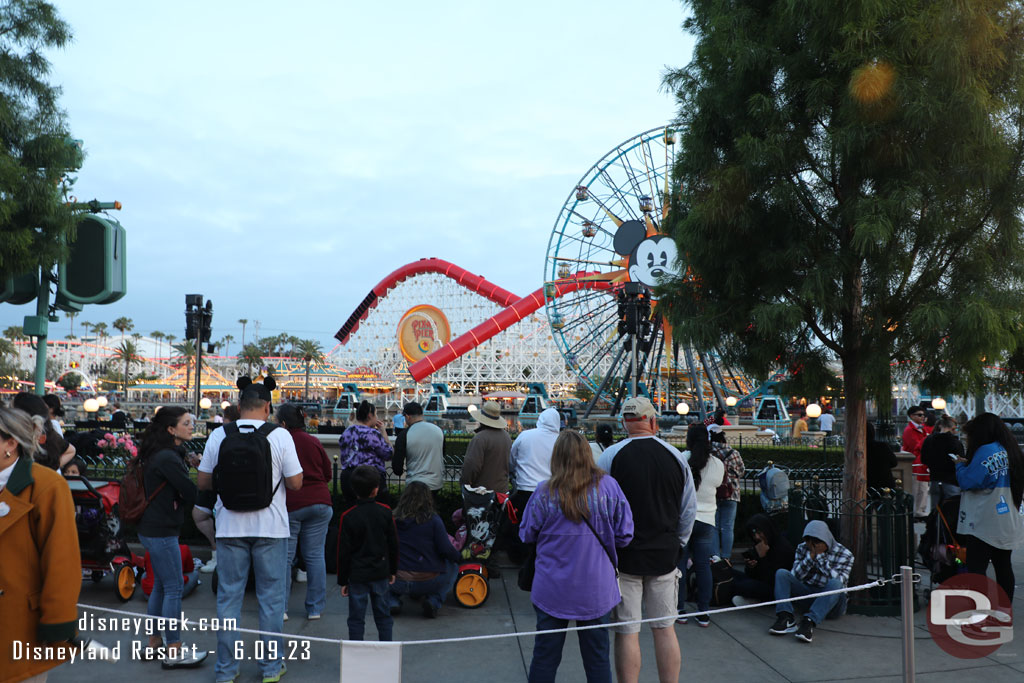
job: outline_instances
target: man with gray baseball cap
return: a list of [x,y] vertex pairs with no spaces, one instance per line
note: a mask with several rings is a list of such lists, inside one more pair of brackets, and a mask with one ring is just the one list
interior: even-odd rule
[[[603,451],[597,463],[619,483],[633,511],[635,534],[630,544],[618,551],[622,601],[614,610],[613,621],[622,622],[642,619],[641,605],[646,608],[646,618],[665,617],[662,621],[651,622],[659,681],[678,681],[680,670],[680,651],[674,628],[677,611],[679,572],[677,566],[683,546],[688,542],[696,517],[696,494],[691,473],[683,455],[674,447],[658,437],[658,413],[647,397],[633,397],[623,404],[622,420],[629,437]],[[616,675],[619,683],[634,683],[638,681],[642,663],[639,642],[640,624],[614,626]]]

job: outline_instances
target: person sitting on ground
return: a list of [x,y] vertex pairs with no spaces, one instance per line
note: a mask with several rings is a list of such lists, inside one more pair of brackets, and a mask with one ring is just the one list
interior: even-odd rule
[[[181,596],[182,600],[193,592],[199,583],[199,568],[197,568],[189,546],[185,544],[179,544],[179,550],[181,558],[183,578],[183,586]],[[150,552],[146,551],[144,558],[145,570],[141,580],[142,594],[148,599],[153,589],[155,582],[153,567]]]
[[435,511],[432,492],[424,482],[415,481],[406,485],[393,514],[398,533],[399,551],[398,568],[395,581],[390,587],[390,613],[398,614],[402,606],[401,596],[422,597],[423,615],[434,619],[455,582],[461,557],[453,546],[442,521]]
[[379,641],[391,641],[393,625],[389,602],[389,584],[395,584],[398,562],[398,540],[395,523],[388,505],[376,501],[380,479],[378,470],[373,465],[361,465],[354,468],[351,477],[351,485],[357,497],[357,502],[342,514],[338,535],[337,580],[343,596],[348,597],[348,618],[349,640],[364,640],[366,602],[371,604]]
[[960,495],[961,491],[956,477],[956,464],[958,458],[965,457],[964,445],[955,432],[957,425],[956,421],[951,417],[943,415],[936,422],[934,430],[923,442],[921,448],[921,461],[928,468],[930,480],[931,509],[935,510],[946,499]]
[[793,605],[788,598],[805,596],[810,594],[841,589],[846,587],[854,561],[852,552],[835,540],[825,521],[813,520],[806,525],[803,535],[803,542],[797,546],[792,570],[780,569],[775,574],[775,598],[788,601],[776,605],[777,619],[768,632],[774,635],[794,633],[796,638],[808,643],[812,641],[814,628],[827,618],[838,618],[846,612],[847,598],[845,593],[838,593],[815,598],[798,626],[794,616]]
[[743,570],[733,568],[733,591],[735,595],[733,601],[735,605],[749,604],[749,601],[766,601],[774,599],[775,581],[776,572],[780,569],[792,569],[794,561],[794,548],[787,538],[781,534],[769,516],[758,512],[748,520],[746,530],[753,546],[742,554],[745,566]]

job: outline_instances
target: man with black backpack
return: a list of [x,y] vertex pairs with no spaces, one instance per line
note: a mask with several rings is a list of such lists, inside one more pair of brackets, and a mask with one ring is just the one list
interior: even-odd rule
[[[302,471],[292,437],[287,430],[268,423],[272,391],[263,383],[250,383],[242,388],[239,401],[241,418],[210,433],[199,468],[198,484],[199,490],[214,490],[218,496],[215,509],[218,556],[217,616],[221,619],[239,619],[251,563],[253,568],[259,613],[259,630],[281,633],[284,618],[288,539],[290,535],[285,489],[298,490],[302,484]],[[239,639],[236,631],[218,631],[218,646],[215,672],[217,681],[232,681],[238,674],[239,662],[235,657],[235,644]],[[284,661],[269,657],[260,661],[263,683],[276,683],[285,672]],[[265,645],[264,652],[283,654],[284,648],[279,638],[276,645]]]

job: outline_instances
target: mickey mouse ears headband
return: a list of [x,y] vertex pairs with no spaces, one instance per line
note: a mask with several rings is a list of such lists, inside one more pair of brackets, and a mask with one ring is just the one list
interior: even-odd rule
[[248,376],[241,376],[236,380],[236,385],[240,392],[240,400],[251,397],[255,397],[268,403],[272,401],[272,396],[271,392],[277,387],[276,380],[271,376],[265,377],[262,382],[258,383],[254,382]]

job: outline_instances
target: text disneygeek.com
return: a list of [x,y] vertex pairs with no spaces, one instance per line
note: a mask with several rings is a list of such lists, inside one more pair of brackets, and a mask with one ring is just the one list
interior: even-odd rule
[[168,630],[178,630],[182,632],[195,631],[206,631],[237,630],[237,619],[206,618],[190,619],[182,612],[180,618],[155,617],[151,616],[135,617],[108,617],[94,616],[86,612],[78,621],[78,632],[90,631],[95,632],[116,632],[151,635]]

